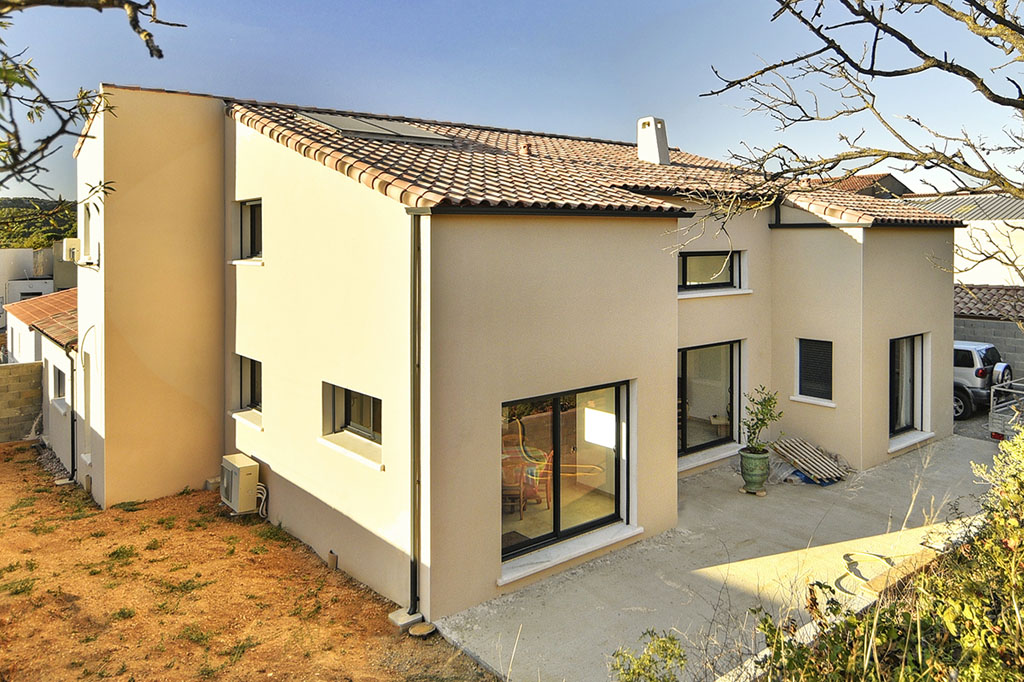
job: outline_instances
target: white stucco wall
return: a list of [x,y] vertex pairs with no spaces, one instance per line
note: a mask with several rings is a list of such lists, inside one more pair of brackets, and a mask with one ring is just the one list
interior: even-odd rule
[[38,362],[41,358],[41,336],[38,332],[31,330],[29,326],[13,315],[8,315],[7,339],[9,358],[9,362]]
[[27,279],[33,276],[33,249],[0,249],[0,299],[0,329],[7,325],[7,315],[1,306],[5,304],[15,302],[20,299],[7,300],[7,284],[10,280]]
[[[42,393],[43,438],[69,472],[71,468],[71,426],[72,364],[71,360],[64,350],[43,336],[41,350],[43,364]],[[64,373],[64,397],[57,397],[55,393],[55,368]]]

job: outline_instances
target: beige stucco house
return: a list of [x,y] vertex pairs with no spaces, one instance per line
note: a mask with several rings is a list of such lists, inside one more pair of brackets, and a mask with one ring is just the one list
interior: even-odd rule
[[730,166],[668,148],[661,120],[640,119],[637,144],[104,85],[116,115],[94,114],[76,150],[81,189],[106,180],[117,184],[99,212],[80,217],[78,402],[81,410],[77,471],[102,505],[172,493],[217,475],[222,454],[242,452],[257,460],[268,492],[270,518],[385,596],[431,619],[447,615],[677,523],[676,476],[736,454],[743,393],[760,384],[780,392],[784,430],[839,453],[861,470],[951,431],[951,278],[928,259],[949,256],[955,220],[886,200],[833,190],[790,195],[769,208],[730,220],[727,237],[713,227],[676,254],[677,231],[702,215],[693,192],[741,190]]

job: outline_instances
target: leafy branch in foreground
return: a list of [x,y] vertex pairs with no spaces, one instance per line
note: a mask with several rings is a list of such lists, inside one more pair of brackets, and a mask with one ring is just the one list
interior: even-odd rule
[[[12,182],[23,182],[49,196],[52,188],[44,184],[41,176],[46,170],[46,162],[60,147],[59,142],[66,136],[77,137],[79,126],[93,110],[109,106],[94,90],[82,89],[73,97],[55,97],[42,88],[37,70],[24,50],[11,50],[6,42],[0,37],[0,189],[8,188]],[[152,24],[171,26],[184,25],[158,19],[156,1],[140,2],[129,0],[10,0],[0,3],[0,31],[7,31],[12,27],[11,18],[15,13],[38,7],[87,8],[99,11],[112,10],[124,12],[131,29],[145,44],[150,57],[161,59],[163,54],[152,33],[141,24],[143,18]]]

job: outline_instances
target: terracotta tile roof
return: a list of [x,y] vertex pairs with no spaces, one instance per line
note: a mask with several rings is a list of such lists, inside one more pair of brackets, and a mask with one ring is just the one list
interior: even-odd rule
[[77,287],[5,305],[4,310],[29,326],[36,329],[62,347],[73,346],[77,343]]
[[789,192],[786,198],[789,203],[821,217],[840,222],[865,224],[871,226],[963,226],[962,222],[958,219],[929,211],[918,206],[898,199],[888,199],[856,194],[833,188],[823,188],[810,191]]
[[830,183],[833,188],[855,193],[870,187],[880,180],[891,175],[888,173],[878,173],[874,174],[857,174],[835,181],[831,178],[826,177],[820,178],[813,178],[809,181],[815,185]]
[[[678,213],[678,202],[642,193],[649,188],[657,194],[718,191],[742,192],[759,183],[760,178],[724,163],[672,149],[670,166],[638,161],[635,144],[594,139],[371,114],[305,109],[234,101],[228,104],[229,116],[300,153],[342,173],[406,205],[417,207],[452,206],[508,207],[547,209],[586,209]],[[364,120],[402,123],[451,139],[451,144],[430,144],[354,136],[301,114],[306,113],[357,116]],[[528,145],[529,153],[520,153]]]
[[1024,319],[1024,286],[982,285],[966,285],[958,284],[954,289],[954,315],[960,317],[1012,320]]
[[[103,84],[103,92],[119,89],[216,98],[225,101],[228,117],[411,208],[460,207],[616,211],[671,216],[686,215],[679,198],[698,200],[710,194],[754,193],[760,196],[767,194],[763,176],[726,163],[671,148],[669,166],[640,161],[633,143],[439,121],[263,102],[187,92]],[[826,214],[846,212],[869,219],[874,224],[960,224],[958,221],[917,208],[872,203],[882,201],[831,189],[825,198],[812,201],[798,196],[792,202]],[[310,117],[323,115],[356,117],[372,124],[401,124],[449,138],[451,143],[441,144],[355,135]]]

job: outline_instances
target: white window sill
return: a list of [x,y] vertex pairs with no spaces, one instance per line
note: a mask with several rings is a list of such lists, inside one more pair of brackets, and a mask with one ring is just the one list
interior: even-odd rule
[[51,401],[52,406],[58,411],[61,416],[66,416],[68,411],[69,407],[66,401],[62,398],[57,398]]
[[503,586],[592,552],[642,534],[645,530],[639,526],[629,526],[624,523],[620,523],[601,528],[510,560],[502,564],[501,575],[497,582],[497,586]]
[[788,398],[792,401],[821,406],[836,409],[837,405],[835,402],[814,397],[799,395],[793,395]]
[[229,261],[229,265],[238,266],[261,267],[265,266],[262,258],[248,258],[246,259],[238,259]]
[[703,290],[678,292],[677,296],[678,300],[713,297],[752,294],[754,290],[750,289],[724,288],[723,289]]
[[377,471],[384,471],[385,467],[382,461],[382,446],[352,433],[342,431],[317,438],[317,442],[331,450],[347,457],[361,464]]
[[685,471],[723,460],[736,455],[743,446],[738,443],[732,442],[677,457],[677,473],[681,473]]
[[911,430],[890,438],[889,443],[888,453],[891,454],[930,439],[935,436],[934,432],[925,432],[917,430]]
[[262,413],[258,410],[252,408],[231,412],[231,416],[235,421],[259,432],[263,432]]

